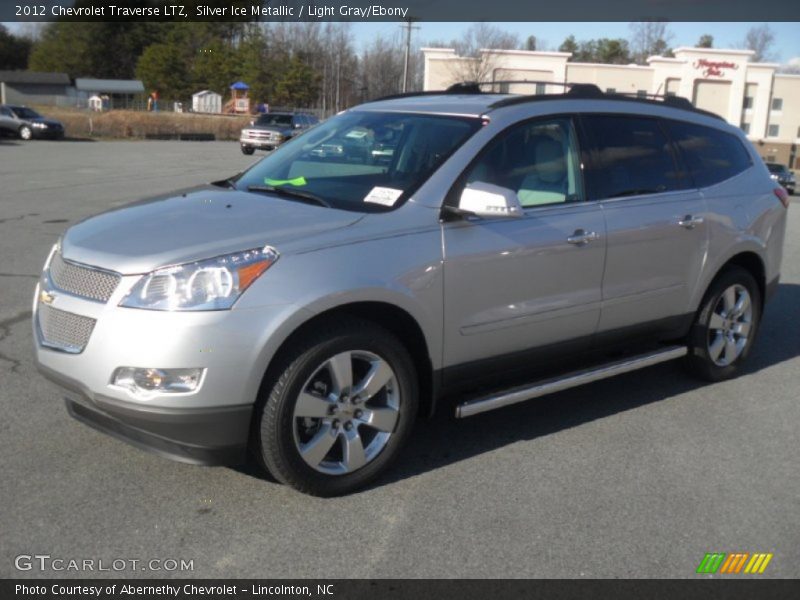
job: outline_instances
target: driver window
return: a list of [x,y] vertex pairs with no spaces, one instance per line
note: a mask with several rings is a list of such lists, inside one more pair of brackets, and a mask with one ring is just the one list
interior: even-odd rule
[[576,138],[570,119],[555,119],[551,120],[530,122],[516,126],[501,135],[490,144],[489,148],[472,168],[467,177],[467,185],[478,181],[496,185],[515,191],[523,207],[530,207],[580,201],[582,196]]

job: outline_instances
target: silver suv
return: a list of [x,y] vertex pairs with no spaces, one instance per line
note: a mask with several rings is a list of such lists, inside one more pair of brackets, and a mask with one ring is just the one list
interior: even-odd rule
[[[37,362],[42,373],[63,387],[69,414],[92,427],[179,461],[203,464],[233,463],[252,453],[274,477],[306,493],[326,496],[347,493],[376,479],[398,454],[416,419],[453,400],[456,416],[463,417],[678,357],[705,380],[718,381],[736,375],[752,349],[765,302],[778,286],[788,199],[740,130],[674,99],[642,100],[604,94],[592,86],[575,86],[563,94],[520,96],[479,93],[469,88],[376,101],[353,108],[298,137],[229,180],[111,210],[72,226],[51,250],[35,294],[33,319]],[[387,160],[374,161],[368,147],[390,141],[392,150]]]

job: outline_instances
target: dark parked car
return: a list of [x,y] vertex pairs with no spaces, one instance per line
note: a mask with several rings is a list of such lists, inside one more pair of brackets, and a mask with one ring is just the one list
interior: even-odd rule
[[255,149],[271,150],[303,131],[317,124],[319,120],[313,115],[304,113],[276,112],[262,115],[252,122],[251,126],[242,130],[240,138],[240,143],[242,152],[249,155],[254,153]]
[[48,119],[28,107],[11,105],[0,105],[0,132],[14,135],[24,140],[29,140],[35,138],[41,138],[60,139],[64,137],[64,127],[59,121]]
[[796,180],[794,174],[785,165],[773,163],[767,163],[767,167],[770,173],[772,179],[776,181],[790,193],[793,195],[795,191]]

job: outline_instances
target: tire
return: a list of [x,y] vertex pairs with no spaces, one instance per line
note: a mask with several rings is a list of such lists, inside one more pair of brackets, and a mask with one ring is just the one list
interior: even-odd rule
[[287,348],[262,391],[260,416],[256,429],[257,455],[271,475],[281,482],[307,494],[326,497],[346,494],[365,486],[380,476],[397,456],[411,431],[418,410],[418,383],[413,361],[400,341],[386,330],[368,321],[345,318],[310,331]]
[[32,128],[26,125],[22,125],[18,130],[19,138],[23,140],[28,141],[33,138],[33,133]]
[[241,150],[243,154],[247,155],[251,155],[255,153],[255,148],[247,146],[241,146]]
[[731,267],[724,270],[713,282],[706,293],[688,339],[689,353],[687,357],[687,365],[692,373],[703,380],[714,382],[729,379],[739,374],[742,365],[749,355],[757,334],[762,314],[763,302],[759,286],[753,276],[745,268]]

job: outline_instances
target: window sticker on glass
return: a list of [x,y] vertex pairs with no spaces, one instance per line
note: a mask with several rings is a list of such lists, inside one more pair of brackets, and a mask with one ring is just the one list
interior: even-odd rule
[[263,182],[267,185],[275,186],[286,185],[299,186],[303,186],[307,184],[307,180],[302,176],[289,179],[277,179],[265,178]]
[[385,206],[393,206],[399,197],[402,195],[403,191],[396,189],[376,186],[372,188],[368,195],[364,198],[364,202],[379,204]]

